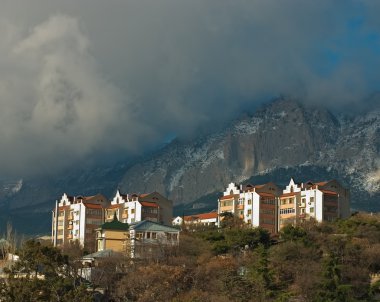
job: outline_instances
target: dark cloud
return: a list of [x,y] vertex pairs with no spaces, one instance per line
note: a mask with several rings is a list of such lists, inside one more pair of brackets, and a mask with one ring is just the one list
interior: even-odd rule
[[205,125],[219,124],[235,115],[244,108],[251,108],[258,102],[280,94],[290,95],[306,101],[346,108],[348,104],[356,104],[378,88],[379,69],[373,68],[380,64],[380,25],[377,18],[375,1],[315,1],[295,0],[291,1],[197,0],[186,1],[170,0],[151,0],[105,1],[95,0],[67,1],[49,0],[12,1],[4,0],[0,14],[1,51],[0,66],[0,141],[0,165],[3,171],[37,171],[43,166],[58,168],[103,151],[116,150],[136,151],[159,142],[170,133],[186,135]]

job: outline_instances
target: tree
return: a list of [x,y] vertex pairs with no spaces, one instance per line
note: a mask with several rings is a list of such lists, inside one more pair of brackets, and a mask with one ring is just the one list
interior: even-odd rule
[[72,301],[92,301],[92,295],[84,287],[79,285],[79,279],[71,274],[68,257],[62,254],[59,249],[49,246],[44,246],[39,242],[32,240],[25,242],[18,252],[20,259],[7,271],[8,275],[8,282],[1,287],[2,295],[2,302],[6,302],[10,301],[14,302],[43,301],[61,301],[65,302]]

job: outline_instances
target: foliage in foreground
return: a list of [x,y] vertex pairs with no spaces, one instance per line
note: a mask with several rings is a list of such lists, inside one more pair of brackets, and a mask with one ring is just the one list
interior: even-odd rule
[[[102,263],[104,279],[96,285],[106,287],[109,291],[108,298],[114,301],[210,301],[284,301],[336,302],[341,301],[375,301],[375,297],[380,294],[378,284],[370,282],[370,274],[380,272],[380,218],[367,215],[356,215],[348,219],[332,223],[318,224],[311,222],[284,228],[277,240],[271,240],[268,233],[261,229],[246,229],[240,225],[228,226],[221,230],[207,230],[200,232],[182,232],[179,248],[164,250],[164,257],[158,261],[153,259],[149,260],[132,262],[128,259],[119,259]],[[91,301],[88,292],[82,287],[75,284],[70,260],[57,250],[50,247],[44,248],[33,243],[29,243],[20,254],[22,260],[14,270],[23,268],[32,278],[28,281],[12,278],[8,285],[3,284],[2,293],[5,301]],[[41,266],[50,277],[48,281],[38,280],[32,277]]]

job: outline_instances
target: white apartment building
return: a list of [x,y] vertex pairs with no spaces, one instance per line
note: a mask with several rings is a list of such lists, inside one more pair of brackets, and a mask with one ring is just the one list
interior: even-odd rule
[[122,194],[118,189],[110,205],[106,210],[106,221],[111,221],[115,214],[119,221],[130,224],[144,220],[149,220],[167,225],[171,225],[172,221],[172,211],[173,207],[172,202],[157,192],[146,194]]
[[319,182],[309,182],[297,184],[292,178],[280,197],[279,214],[279,230],[288,223],[294,224],[301,222],[307,219],[314,219],[319,222],[326,221],[332,221],[338,218],[347,218],[350,214],[350,195],[349,190],[345,189],[338,181],[334,180]]
[[64,193],[61,199],[56,201],[56,205],[52,213],[52,241],[54,246],[61,246],[77,240],[87,251],[95,251],[95,229],[99,227],[104,221],[104,210],[110,205],[106,197],[100,194],[92,196],[70,196]]
[[[261,227],[268,230],[271,233],[276,233],[278,228],[277,225],[277,198],[281,191],[274,183],[268,183],[260,185],[253,185],[249,184],[244,186],[230,183],[227,187],[222,196],[218,201],[218,215],[219,215],[225,212],[229,212],[240,218],[247,224],[253,227]],[[218,224],[220,227],[220,218]]]

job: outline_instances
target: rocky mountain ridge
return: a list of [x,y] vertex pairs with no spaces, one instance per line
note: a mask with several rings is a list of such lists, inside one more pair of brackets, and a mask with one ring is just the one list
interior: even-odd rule
[[[279,99],[262,107],[252,115],[246,114],[233,121],[222,130],[187,141],[176,139],[160,150],[135,162],[87,170],[74,169],[54,177],[26,180],[0,180],[0,229],[10,217],[22,224],[35,224],[35,217],[43,217],[48,222],[38,228],[47,231],[50,225],[50,211],[55,200],[65,192],[72,194],[94,194],[101,192],[110,198],[118,187],[123,191],[140,193],[158,191],[172,199],[178,209],[190,206],[198,211],[206,210],[215,207],[216,197],[230,181],[259,183],[272,180],[282,185],[293,175],[302,180],[321,180],[336,178],[352,190],[352,205],[354,209],[380,211],[380,111],[374,109],[353,117],[335,116],[326,109],[302,105],[295,101],[287,99]],[[25,220],[25,216],[30,217],[30,223]]]
[[[292,100],[280,99],[264,107],[251,116],[246,116],[234,122],[221,132],[187,142],[176,141],[169,145],[159,154],[144,162],[139,163],[129,169],[121,182],[121,188],[125,190],[148,191],[151,187],[162,192],[177,202],[188,203],[214,192],[223,190],[224,186],[231,181],[244,182],[253,176],[270,173],[280,168],[314,166],[323,168],[326,172],[320,179],[328,176],[329,171],[339,171],[340,178],[355,190],[366,191],[370,195],[380,194],[380,111],[373,111],[354,118],[336,117],[325,109],[306,107]],[[143,174],[143,182],[139,176]]]

